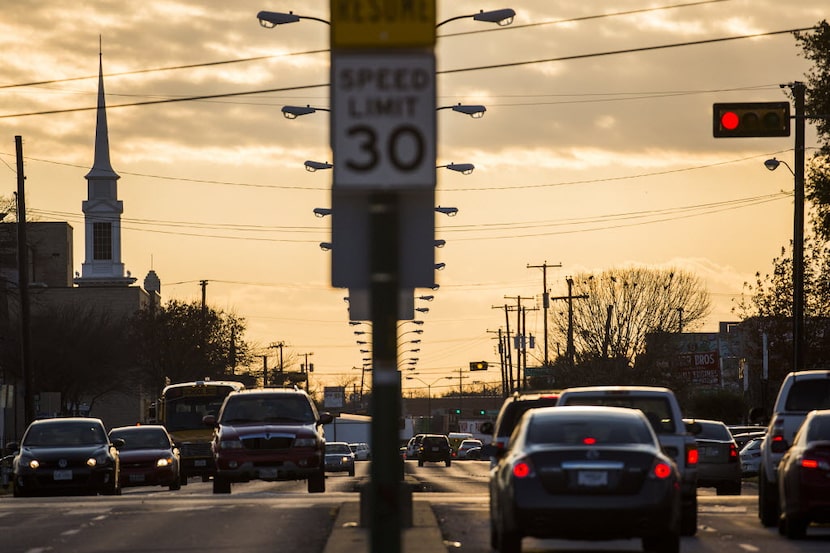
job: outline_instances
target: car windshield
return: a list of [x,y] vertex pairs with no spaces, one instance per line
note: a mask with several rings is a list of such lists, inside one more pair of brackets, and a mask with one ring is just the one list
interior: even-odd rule
[[110,433],[110,439],[119,438],[124,440],[124,446],[120,449],[125,450],[152,449],[170,449],[170,442],[165,433],[161,430],[148,430],[139,431],[115,431]]
[[109,443],[103,428],[99,424],[91,423],[70,423],[60,422],[62,423],[37,425],[30,428],[23,440],[23,445],[28,447],[49,446],[61,447],[65,446],[96,445]]
[[286,421],[291,422],[310,423],[316,420],[309,401],[303,396],[299,395],[247,396],[242,395],[233,398],[229,398],[223,414],[223,423],[246,423],[277,422]]
[[526,441],[531,444],[597,445],[630,443],[653,444],[654,439],[644,423],[635,419],[610,418],[606,417],[533,417],[529,424]]
[[340,454],[347,455],[351,453],[351,450],[347,444],[328,443],[330,444],[326,444],[326,454]]

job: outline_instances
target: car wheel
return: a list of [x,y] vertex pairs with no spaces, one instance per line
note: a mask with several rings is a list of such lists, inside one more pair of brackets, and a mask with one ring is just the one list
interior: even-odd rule
[[774,526],[778,521],[779,516],[778,495],[776,486],[767,482],[766,477],[766,471],[762,468],[760,472],[758,488],[758,515],[763,526],[768,527]]
[[231,481],[223,476],[216,475],[213,480],[213,494],[231,494]]
[[679,553],[680,547],[680,536],[676,533],[670,533],[666,535],[645,537],[642,540],[643,548],[646,553]]
[[809,520],[803,517],[793,516],[782,516],[779,524],[783,526],[784,534],[788,539],[794,540],[803,539],[806,535],[807,528],[809,524]]
[[355,470],[353,466],[348,472],[349,476],[355,476]]
[[309,477],[307,483],[307,489],[308,493],[324,493],[326,488],[325,479],[325,471],[321,466],[321,469]]
[[490,544],[492,549],[498,549],[498,535],[496,526],[491,517],[490,519]]
[[447,459],[445,462],[446,467],[450,467],[452,463],[451,459]]
[[419,467],[423,467],[424,465],[424,461],[420,459],[418,461],[418,465]]
[[696,534],[697,530],[697,523],[698,513],[697,498],[696,494],[690,499],[685,499],[681,510],[680,533],[683,536],[692,536]]
[[521,553],[522,537],[520,533],[516,531],[508,531],[501,527],[497,534],[497,548],[500,553]]
[[181,489],[181,478],[177,477],[174,481],[170,483],[169,488],[170,491],[176,491]]

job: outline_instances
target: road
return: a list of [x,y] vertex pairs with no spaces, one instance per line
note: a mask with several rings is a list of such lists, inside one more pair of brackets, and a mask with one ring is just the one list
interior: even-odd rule
[[[326,494],[307,494],[304,482],[256,482],[235,485],[231,496],[213,496],[210,484],[194,480],[175,493],[162,488],[127,488],[121,497],[71,497],[15,498],[0,495],[0,551],[7,553],[127,553],[150,552],[191,553],[198,551],[262,553],[285,549],[297,553],[322,553],[339,505],[347,501],[358,501],[357,487],[368,478],[369,463],[358,463],[356,478],[341,474],[329,475]],[[419,481],[422,491],[414,493],[414,501],[428,501],[433,508],[451,553],[490,553],[487,513],[487,462],[455,462],[448,468],[436,463],[419,467],[413,462],[406,462],[407,479]],[[700,491],[699,535],[681,540],[682,553],[718,553],[729,551],[756,553],[824,553],[830,549],[830,526],[810,527],[807,540],[792,542],[778,535],[777,530],[760,527],[757,517],[755,486],[747,483],[743,496],[719,497],[706,488]],[[579,542],[524,539],[524,551],[536,553],[607,552],[641,551],[639,541]]]

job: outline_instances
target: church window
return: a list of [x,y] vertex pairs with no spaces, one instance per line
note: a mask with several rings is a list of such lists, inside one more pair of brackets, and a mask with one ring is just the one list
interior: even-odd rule
[[112,260],[112,224],[107,222],[95,222],[93,225],[93,259],[98,260]]

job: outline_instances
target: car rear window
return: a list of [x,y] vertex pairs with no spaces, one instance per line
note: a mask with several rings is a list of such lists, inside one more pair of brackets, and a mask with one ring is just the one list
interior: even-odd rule
[[656,433],[675,433],[675,422],[672,417],[671,407],[667,399],[662,396],[637,396],[629,394],[605,394],[599,395],[575,393],[564,396],[558,405],[599,406],[609,406],[639,409],[645,414]]
[[807,441],[811,442],[814,441],[830,441],[830,416],[815,416],[812,420],[808,429],[807,437]]
[[785,406],[785,411],[798,412],[807,412],[811,410],[830,409],[830,379],[826,378],[817,379],[813,378],[809,379],[800,379],[796,378],[793,382],[788,393]]
[[695,436],[695,438],[724,441],[729,441],[734,438],[725,425],[705,422],[698,421],[701,426],[701,432]]
[[556,405],[559,396],[552,396],[550,397],[543,397],[532,399],[522,399],[513,401],[505,407],[501,420],[498,423],[498,436],[503,437],[509,437],[522,415],[530,409],[542,407],[552,407]]
[[632,419],[613,419],[606,417],[560,417],[534,417],[528,426],[526,442],[536,444],[596,445],[633,443],[646,444],[654,444],[653,436],[643,422]]

